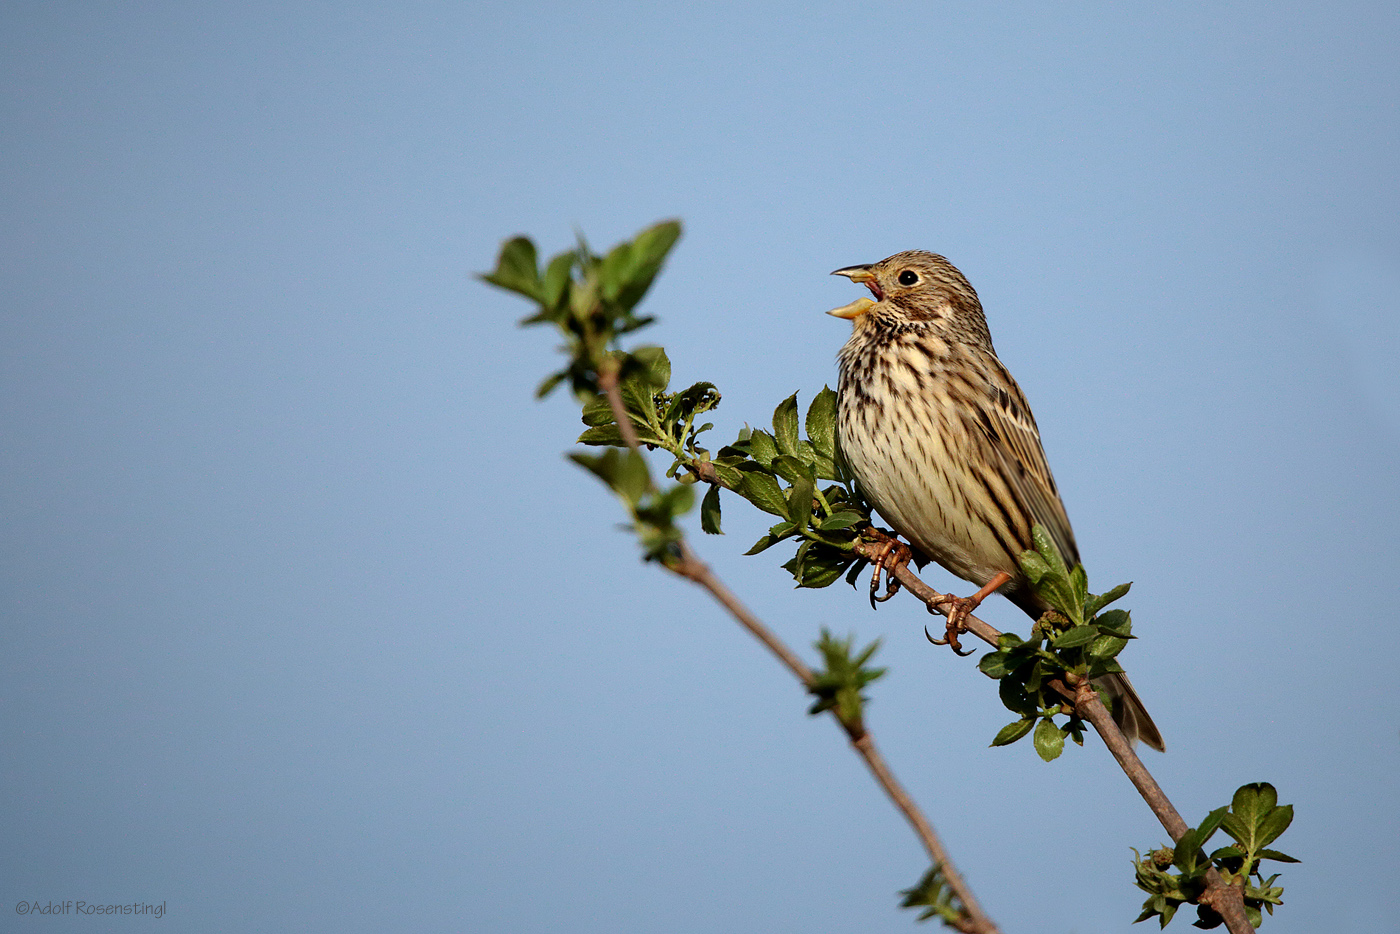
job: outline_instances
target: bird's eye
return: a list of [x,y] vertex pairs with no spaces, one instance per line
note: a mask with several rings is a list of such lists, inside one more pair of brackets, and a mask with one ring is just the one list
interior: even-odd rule
[[898,281],[901,285],[910,286],[920,281],[917,273],[910,269],[906,269],[899,274]]

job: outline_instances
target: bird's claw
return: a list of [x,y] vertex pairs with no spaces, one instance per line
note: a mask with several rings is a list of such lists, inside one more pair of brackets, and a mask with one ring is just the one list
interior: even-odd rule
[[1012,579],[1010,574],[1002,571],[971,597],[962,598],[946,595],[929,603],[928,608],[930,613],[939,612],[942,607],[947,616],[946,636],[944,640],[936,640],[925,630],[926,637],[934,645],[949,645],[958,656],[970,655],[972,650],[962,651],[958,636],[966,630],[966,620],[971,614],[987,597]]
[[933,638],[925,626],[925,636],[931,644],[939,646],[948,645],[958,657],[972,654],[972,649],[963,651],[959,639],[959,634],[964,631],[963,626],[965,618],[970,612],[970,608],[965,606],[970,598],[959,598],[948,596],[945,600],[929,604],[929,612],[936,612],[939,605],[953,604],[949,607],[945,638],[941,640]]
[[[872,609],[876,608],[877,604],[889,601],[899,590],[901,585],[895,575],[895,569],[908,563],[912,556],[910,549],[892,536],[882,539],[878,555],[872,560],[873,570],[869,588],[869,596]],[[882,571],[886,576],[886,589],[884,595],[878,595],[880,580]]]

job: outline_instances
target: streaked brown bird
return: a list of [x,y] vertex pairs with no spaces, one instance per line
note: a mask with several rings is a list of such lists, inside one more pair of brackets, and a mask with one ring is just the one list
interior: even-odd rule
[[[842,451],[866,498],[890,526],[919,551],[959,577],[983,588],[1004,573],[1008,579],[997,590],[1035,619],[1048,608],[1034,595],[1016,557],[1032,546],[1032,525],[1043,525],[1070,566],[1080,560],[1071,527],[1043,450],[1038,429],[1022,391],[995,353],[979,298],[963,274],[940,255],[908,250],[873,264],[842,268],[833,272],[867,286],[873,294],[829,313],[853,322],[853,333],[839,353],[838,436]],[[1097,681],[1111,698],[1114,718],[1127,737],[1164,752],[1162,737],[1125,675],[1110,675]]]

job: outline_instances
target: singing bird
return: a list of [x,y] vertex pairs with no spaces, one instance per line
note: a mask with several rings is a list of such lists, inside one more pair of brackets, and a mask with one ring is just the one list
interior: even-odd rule
[[[828,313],[852,321],[854,331],[839,353],[838,437],[842,452],[865,496],[887,523],[916,549],[962,579],[983,588],[1006,574],[999,591],[1035,619],[1049,608],[1034,593],[1016,558],[1032,546],[1031,527],[1041,524],[1071,567],[1079,558],[1072,529],[1045,456],[1035,420],[1019,386],[996,355],[978,296],[964,275],[941,255],[908,250],[873,264],[846,267],[833,272],[867,286],[872,294]],[[1114,674],[1096,680],[1110,699],[1114,718],[1127,737],[1164,752],[1163,738],[1125,675]]]

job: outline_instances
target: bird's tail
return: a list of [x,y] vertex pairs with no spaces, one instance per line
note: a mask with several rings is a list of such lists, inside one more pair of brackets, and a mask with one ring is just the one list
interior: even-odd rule
[[1125,674],[1110,674],[1095,680],[1095,684],[1103,687],[1111,703],[1112,717],[1130,743],[1139,740],[1156,751],[1165,752],[1165,746],[1160,732]]

